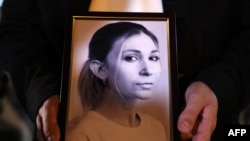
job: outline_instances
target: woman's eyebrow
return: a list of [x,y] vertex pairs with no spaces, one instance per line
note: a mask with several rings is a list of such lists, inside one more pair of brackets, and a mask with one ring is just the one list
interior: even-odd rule
[[159,50],[154,50],[152,51],[150,52],[152,53],[159,53]]
[[126,50],[121,53],[125,53],[130,52],[137,53],[141,53],[141,51],[133,49],[128,49],[130,50]]
[[[126,50],[121,53],[125,53],[130,52],[137,53],[141,53],[141,51],[140,50],[130,49],[128,50]],[[151,53],[159,53],[159,50],[152,50]]]

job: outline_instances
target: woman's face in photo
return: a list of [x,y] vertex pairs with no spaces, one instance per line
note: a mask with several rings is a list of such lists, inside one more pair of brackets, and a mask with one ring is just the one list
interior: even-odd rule
[[148,99],[152,95],[154,87],[158,81],[161,71],[160,58],[160,54],[157,46],[150,37],[144,34],[137,34],[139,35],[134,35],[124,40],[121,39],[115,42],[111,51],[107,56],[108,70],[109,71],[108,76],[109,82],[112,89],[120,94],[124,98],[127,100],[142,99]]

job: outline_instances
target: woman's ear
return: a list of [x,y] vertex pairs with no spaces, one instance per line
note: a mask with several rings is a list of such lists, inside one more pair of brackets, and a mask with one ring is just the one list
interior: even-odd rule
[[105,81],[107,78],[107,74],[105,69],[103,63],[97,60],[92,60],[90,63],[90,67],[91,71],[95,74],[94,75],[100,79]]

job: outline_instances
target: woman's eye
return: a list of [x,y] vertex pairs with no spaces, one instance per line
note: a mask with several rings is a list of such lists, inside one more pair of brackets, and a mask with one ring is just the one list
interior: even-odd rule
[[148,59],[150,60],[153,61],[157,61],[161,58],[158,56],[152,56]]
[[138,60],[138,58],[134,56],[126,56],[125,59],[126,61],[131,62]]

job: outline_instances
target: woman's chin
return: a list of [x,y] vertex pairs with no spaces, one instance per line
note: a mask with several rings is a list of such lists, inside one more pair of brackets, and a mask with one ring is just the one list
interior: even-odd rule
[[137,97],[138,99],[142,100],[146,100],[151,98],[153,94],[150,90],[150,92],[148,91],[143,91],[145,92],[140,92],[139,96],[138,94]]

